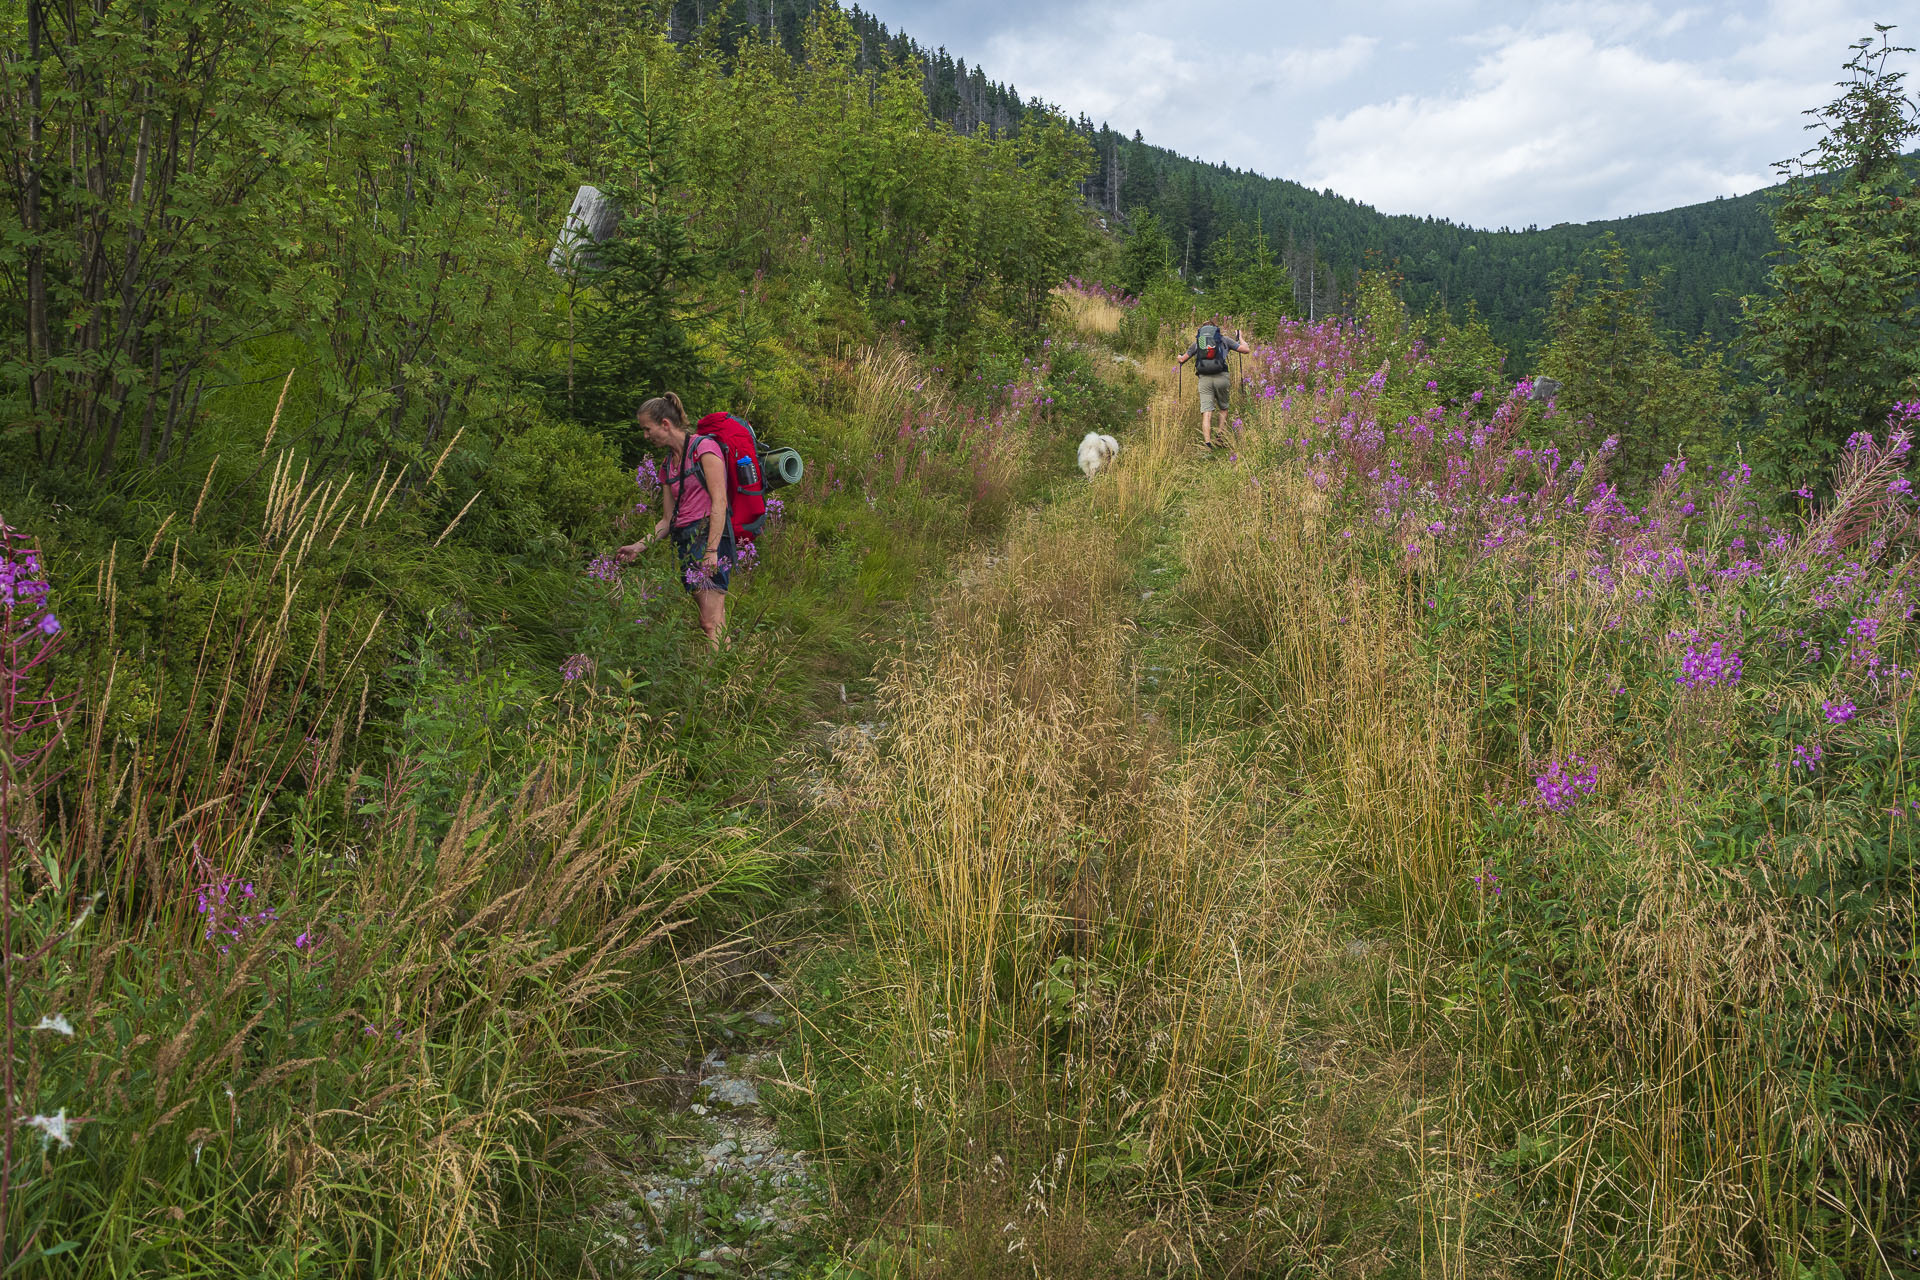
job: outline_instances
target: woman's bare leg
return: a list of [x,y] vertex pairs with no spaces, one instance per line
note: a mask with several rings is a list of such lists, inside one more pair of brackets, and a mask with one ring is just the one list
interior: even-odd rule
[[699,625],[713,647],[718,648],[724,631],[726,592],[709,589],[700,589],[695,592],[698,609]]

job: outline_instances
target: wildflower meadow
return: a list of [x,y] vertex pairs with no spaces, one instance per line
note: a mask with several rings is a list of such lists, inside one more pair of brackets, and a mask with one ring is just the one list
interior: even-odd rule
[[1311,709],[1289,734],[1292,760],[1339,817],[1351,899],[1363,918],[1390,919],[1429,957],[1383,990],[1389,1008],[1456,1056],[1445,1146],[1461,1175],[1490,1180],[1470,1218],[1518,1243],[1561,1222],[1561,1254],[1594,1269],[1627,1238],[1731,1275],[1755,1257],[1796,1259],[1804,1274],[1872,1273],[1888,1240],[1912,1249],[1916,1119],[1916,786],[1904,749],[1915,726],[1916,507],[1909,478],[1920,403],[1890,404],[1882,428],[1849,439],[1821,495],[1767,488],[1731,443],[1714,457],[1674,457],[1648,487],[1631,493],[1611,478],[1612,439],[1585,455],[1562,451],[1564,414],[1527,379],[1440,399],[1432,370],[1443,357],[1390,308],[1359,321],[1285,325],[1248,360],[1238,465],[1198,516],[1222,554],[1195,569],[1190,604],[1213,624],[1214,651],[1248,707]]
[[[1586,450],[1555,396],[1424,329],[1381,290],[1355,318],[1274,325],[1239,369],[1229,451],[1195,462],[1191,400],[1164,374],[1113,475],[1011,527],[993,563],[956,589],[881,691],[896,718],[885,733],[842,741],[836,815],[860,917],[859,945],[814,972],[807,1042],[825,1088],[796,1118],[842,1159],[842,1192],[910,1266],[1011,1256],[1060,1274],[1090,1274],[1123,1255],[1172,1272],[1264,1274],[1310,1256],[1321,1274],[1861,1274],[1914,1245],[1915,789],[1903,754],[1914,711],[1909,446],[1920,408],[1903,402],[1846,447],[1820,498],[1768,490],[1732,440],[1715,456],[1674,458],[1645,486],[1614,481],[1615,441]],[[892,1179],[907,1160],[924,1172],[903,1192]]]
[[[1913,113],[1889,27],[1850,46],[1846,86],[1772,202],[1772,232],[1709,205],[1644,220],[1499,234],[1404,217],[1169,152],[1045,105],[838,5],[51,5],[34,0],[6,23],[25,55],[0,58],[6,166],[0,415],[0,1277],[940,1280],[963,1277],[1911,1280],[1920,1274],[1920,785],[1910,761],[1920,660]],[[697,626],[717,576],[657,539],[663,468],[634,411],[665,391],[748,421],[791,479],[727,559],[724,634]],[[1246,339],[1205,449],[1188,344],[1212,320]],[[1120,447],[1091,477],[1074,460],[1090,432]],[[1377,247],[1442,246],[1400,277]],[[1736,306],[1715,282],[1766,280]]]

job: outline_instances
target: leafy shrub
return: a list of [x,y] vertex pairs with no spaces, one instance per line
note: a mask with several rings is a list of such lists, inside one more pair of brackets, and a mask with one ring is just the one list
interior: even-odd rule
[[[1124,350],[1146,359],[1168,358],[1184,349],[1191,336],[1183,331],[1195,314],[1196,300],[1190,288],[1171,276],[1153,281],[1139,297],[1139,304],[1129,311],[1119,327],[1119,343]],[[1168,339],[1163,331],[1168,325],[1173,327],[1173,350],[1164,352],[1159,349]]]
[[549,552],[550,560],[571,560],[579,548],[605,545],[631,507],[632,478],[610,443],[596,431],[570,423],[537,420],[501,442],[485,471],[486,505],[467,541],[489,550],[539,560],[539,548]]

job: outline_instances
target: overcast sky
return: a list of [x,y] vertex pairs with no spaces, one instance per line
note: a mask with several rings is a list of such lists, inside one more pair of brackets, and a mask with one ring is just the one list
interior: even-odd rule
[[[1514,0],[1321,0],[1314,3],[1175,3],[1163,0],[861,0],[861,6],[929,48],[942,46],[1018,90],[1179,152],[1333,190],[1393,213],[1431,214],[1486,228],[1585,221],[1658,210],[1746,192],[1775,181],[1770,164],[1809,146],[1802,110],[1831,101],[1851,42],[1909,13],[1896,39],[1920,45],[1920,15],[1907,0],[1708,0],[1704,3],[1530,3]],[[1920,69],[1909,54],[1910,88]]]

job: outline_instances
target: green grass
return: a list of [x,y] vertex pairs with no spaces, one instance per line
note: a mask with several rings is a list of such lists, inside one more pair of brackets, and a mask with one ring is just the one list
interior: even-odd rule
[[[31,1243],[23,1275],[575,1274],[600,1183],[587,1167],[662,1122],[679,1072],[744,993],[729,957],[760,953],[810,926],[827,872],[801,829],[795,747],[871,685],[871,670],[975,537],[1061,476],[1092,405],[1008,428],[1001,462],[983,472],[955,401],[911,358],[850,365],[851,388],[810,411],[811,488],[785,494],[790,514],[732,593],[732,645],[710,655],[664,559],[631,570],[617,596],[581,570],[619,538],[633,483],[604,444],[522,407],[504,427],[412,457],[328,458],[313,434],[314,390],[297,374],[280,405],[287,352],[261,346],[259,379],[209,396],[211,416],[169,465],[126,472],[107,492],[54,470],[0,495],[9,522],[39,537],[66,632],[56,678],[80,698],[46,782],[51,856],[17,891],[28,948],[48,944],[22,994],[21,1025],[60,1013],[76,1034],[29,1033],[23,1077],[35,1111],[76,1116],[72,1148],[22,1143],[7,1236]],[[863,418],[906,406],[930,428],[909,442]],[[556,668],[576,651],[594,658],[593,675],[569,685]],[[447,534],[475,486],[485,494]]]

